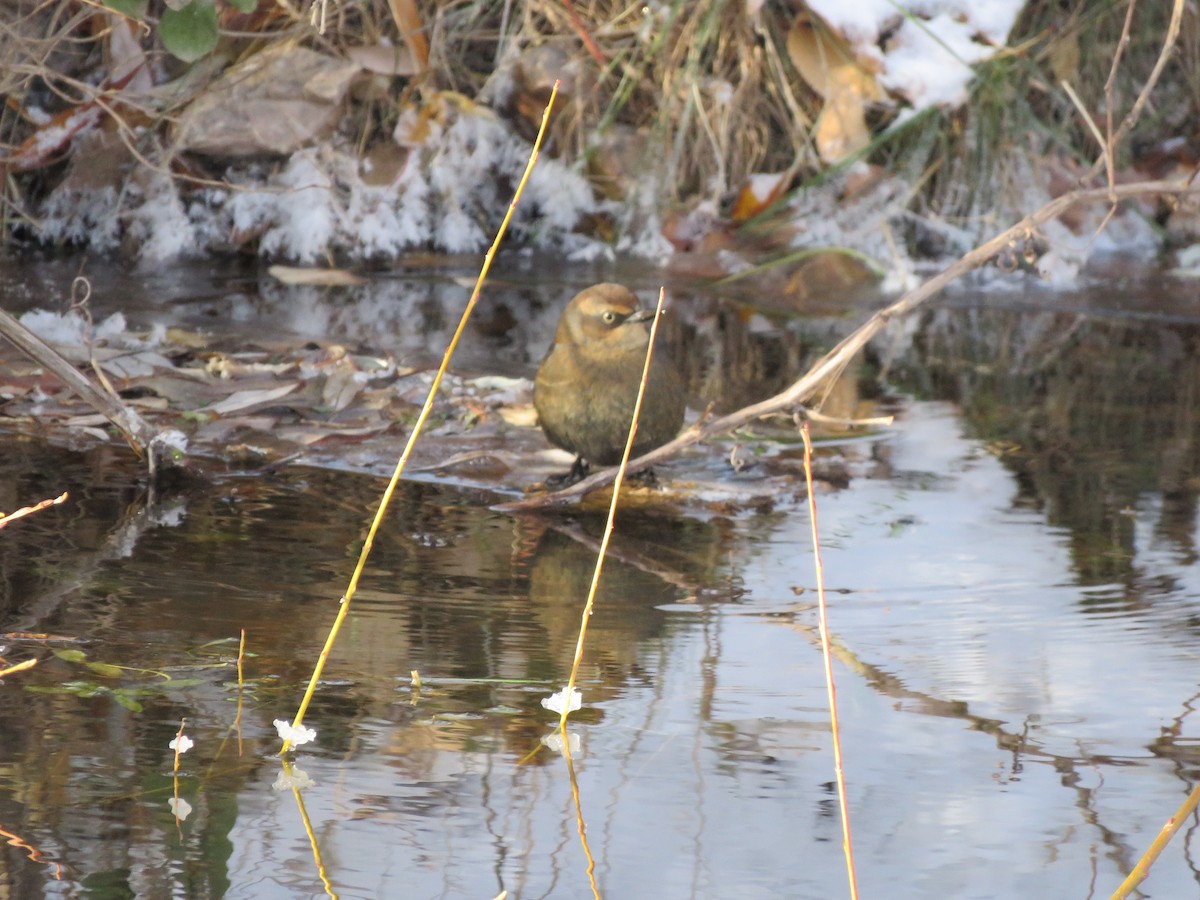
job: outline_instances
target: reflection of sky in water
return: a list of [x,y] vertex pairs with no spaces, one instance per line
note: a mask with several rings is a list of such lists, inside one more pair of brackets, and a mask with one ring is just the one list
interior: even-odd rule
[[[1137,614],[1094,615],[1081,604],[1105,591],[1075,586],[1064,540],[1030,512],[1011,509],[1013,482],[995,458],[961,437],[949,407],[916,403],[896,430],[889,451],[896,479],[857,479],[849,489],[819,498],[827,582],[854,591],[829,595],[845,759],[862,895],[895,898],[1087,897],[1109,893],[1183,797],[1184,785],[1170,766],[1153,762],[1146,747],[1196,691],[1190,637],[1170,623],[1195,596],[1186,588]],[[747,591],[740,603],[659,607],[667,616],[663,630],[642,639],[637,654],[643,674],[600,703],[600,718],[578,721],[584,750],[577,762],[583,807],[602,894],[615,897],[829,897],[845,893],[813,592],[795,596],[792,585],[812,585],[806,521],[798,514],[733,566]],[[354,749],[343,758],[302,753],[301,764],[320,785],[305,796],[342,896],[444,896],[494,896],[503,886],[523,897],[588,897],[564,763],[543,752],[538,764],[522,765],[474,727],[474,751],[444,738],[456,727],[431,715],[440,702],[426,696],[419,721],[362,720],[355,726]],[[307,871],[307,852],[289,797],[266,793],[270,769],[244,803],[233,837],[236,896],[292,896],[293,887],[266,887],[250,873]],[[1158,863],[1147,888],[1156,896],[1190,896],[1196,880],[1182,859],[1183,835]],[[1155,555],[1147,510],[1139,527],[1140,566],[1164,571],[1172,562]],[[1087,758],[1106,754],[1137,762],[1127,767]],[[407,689],[397,689],[395,709],[407,708]],[[390,615],[374,604],[365,615]]]
[[[1180,542],[1161,532],[1162,494],[1143,493],[1130,509],[1135,558],[1125,583],[1085,584],[1076,569],[1071,536],[1018,494],[1016,477],[979,442],[966,440],[951,406],[915,402],[847,488],[818,497],[826,576],[830,616],[860,886],[865,897],[1107,897],[1185,796],[1195,764],[1184,757],[1198,732],[1187,716],[1200,679],[1194,630],[1200,578]],[[571,579],[533,590],[535,560],[562,568],[573,542],[523,547],[512,519],[485,512],[476,495],[438,504],[415,493],[387,524],[308,723],[326,731],[297,761],[317,783],[304,794],[334,889],[343,897],[537,897],[590,897],[564,764],[545,750],[529,765],[519,759],[552,724],[535,699],[561,686],[451,684],[449,674],[528,675],[531,657],[548,673],[570,652],[558,639],[576,626],[549,595]],[[604,897],[821,898],[846,895],[807,524],[803,509],[782,504],[773,514],[737,516],[695,539],[721,561],[701,592],[668,584],[652,572],[613,562],[608,578],[634,592],[597,613],[591,635],[616,671],[599,690],[585,678],[578,785]],[[251,755],[244,781],[189,777],[183,788],[196,810],[183,832],[189,853],[204,822],[230,845],[228,898],[311,897],[318,882],[291,794],[275,794],[270,718],[290,713],[352,563],[375,486],[309,475],[278,490],[252,479],[196,499],[175,525],[139,533],[79,577],[86,604],[51,591],[20,608],[22,625],[65,608],[61,631],[94,621],[89,658],[158,668],[201,641],[226,639],[244,624],[256,653],[246,727]],[[146,732],[164,720],[162,748],[185,712],[197,736],[196,767],[232,716],[223,673],[141,716],[58,696],[39,739],[48,747],[73,747],[71,734],[83,721],[101,759],[78,753],[69,763],[90,777],[71,798],[65,856],[83,878],[103,853],[139,873],[167,870],[180,842],[157,794],[144,799],[154,815],[130,818],[129,836],[94,838],[127,818],[105,806],[106,791],[130,791],[130,746],[146,757]],[[442,292],[430,306],[456,308],[470,290],[446,283],[407,294],[384,281],[340,305],[303,290],[176,300],[182,315],[254,322],[280,314],[295,331],[401,348],[438,345],[454,322],[428,319],[423,331],[400,328],[421,316],[424,295]],[[1164,852],[1145,887],[1156,898],[1197,894],[1185,832]],[[545,346],[563,290],[521,324],[513,358]],[[23,767],[0,790],[0,821],[15,821]],[[10,690],[0,705],[7,724],[33,699]],[[722,583],[738,585],[735,601],[673,603],[670,598],[721,596]],[[466,349],[482,361],[501,344],[468,334]],[[405,682],[414,666],[430,680],[415,706]],[[1150,750],[1168,726],[1181,732],[1159,759]],[[97,546],[123,533],[108,523],[95,529]],[[0,749],[19,749],[17,729],[8,729]],[[54,853],[54,833],[29,835]],[[62,579],[47,565],[38,588]]]

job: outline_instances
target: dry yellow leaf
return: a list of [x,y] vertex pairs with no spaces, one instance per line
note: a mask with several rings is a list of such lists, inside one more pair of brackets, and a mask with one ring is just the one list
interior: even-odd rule
[[742,222],[762,212],[782,197],[787,190],[791,176],[790,171],[785,173],[755,174],[750,176],[739,191],[729,217],[733,222]]
[[414,0],[391,0],[390,7],[394,19],[400,32],[418,67],[419,72],[428,67],[429,47],[421,17]]
[[866,147],[871,139],[865,118],[865,110],[868,104],[881,98],[883,94],[872,70],[858,61],[850,48],[840,36],[822,23],[802,14],[793,22],[787,37],[788,54],[797,70],[813,90],[826,99],[815,126],[814,140],[822,160],[828,163],[840,161]]
[[1073,30],[1069,30],[1057,37],[1050,46],[1048,60],[1056,82],[1071,82],[1076,80],[1078,76],[1080,60],[1080,51],[1077,32]]

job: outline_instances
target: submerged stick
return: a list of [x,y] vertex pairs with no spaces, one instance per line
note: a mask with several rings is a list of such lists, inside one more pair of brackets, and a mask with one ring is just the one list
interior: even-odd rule
[[8,312],[0,309],[0,335],[6,338],[23,353],[56,376],[71,390],[95,410],[105,416],[122,434],[138,455],[149,459],[152,473],[156,467],[157,439],[160,433],[134,410],[99,388],[51,346],[24,326]]
[[[453,354],[479,297],[496,252],[509,224],[538,157],[558,88],[557,80],[544,111],[540,128],[536,137],[525,169],[509,206],[486,255],[471,295],[428,391],[427,397],[383,495],[360,552],[359,558],[346,590],[341,599],[338,613],[319,656],[305,693],[291,725],[293,733],[300,727],[341,626],[346,616],[387,508],[425,422],[429,415]],[[280,753],[285,753],[291,746],[293,738],[285,737]]]
[[[1107,187],[1072,191],[1051,201],[1016,224],[974,248],[952,264],[871,317],[832,349],[803,376],[781,393],[718,418],[697,423],[670,442],[628,463],[627,471],[631,473],[650,467],[709,437],[730,432],[760,417],[781,412],[791,412],[813,396],[821,385],[841,372],[854,356],[891,321],[911,312],[935,296],[951,283],[991,259],[1011,244],[1028,239],[1039,227],[1077,204],[1158,194],[1180,196],[1200,192],[1200,185],[1188,179],[1145,181]],[[564,505],[588,492],[611,482],[615,476],[615,469],[605,469],[561,490],[499,505],[497,510],[515,511]]]

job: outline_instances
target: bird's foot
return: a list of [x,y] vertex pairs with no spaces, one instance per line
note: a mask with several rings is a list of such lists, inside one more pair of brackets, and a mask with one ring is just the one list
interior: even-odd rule
[[553,490],[563,489],[570,486],[587,477],[589,470],[589,464],[581,457],[577,457],[571,468],[568,472],[557,475],[548,476],[545,480],[546,487]]
[[658,486],[658,480],[653,469],[648,468],[636,472],[628,476],[628,481],[640,487],[649,488],[654,488]]

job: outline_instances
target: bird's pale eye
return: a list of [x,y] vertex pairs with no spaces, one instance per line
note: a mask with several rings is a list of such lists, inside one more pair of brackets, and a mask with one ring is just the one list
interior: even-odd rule
[[617,319],[616,313],[611,310],[607,310],[602,313],[601,317],[604,322],[608,324],[614,323]]

